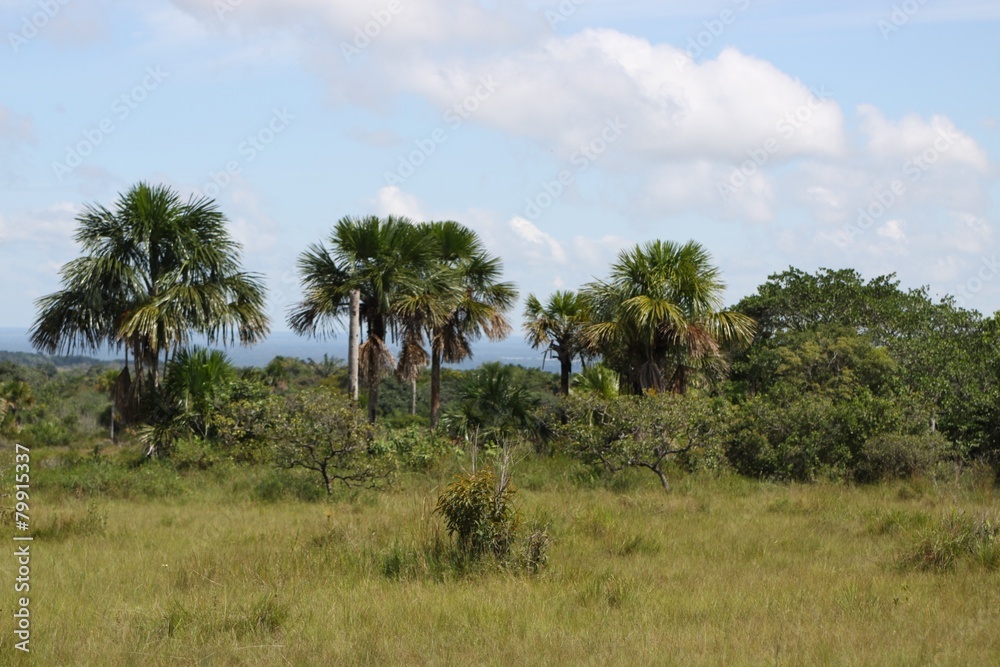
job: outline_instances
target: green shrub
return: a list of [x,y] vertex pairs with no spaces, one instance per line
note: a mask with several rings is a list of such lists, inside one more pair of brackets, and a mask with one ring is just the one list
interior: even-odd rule
[[461,454],[461,450],[455,446],[451,439],[439,432],[430,432],[424,427],[413,426],[403,429],[391,429],[375,442],[376,450],[392,457],[402,468],[417,471],[427,471],[441,460]]
[[492,469],[488,467],[477,472],[460,476],[439,496],[436,511],[444,517],[448,533],[455,538],[458,551],[465,557],[473,561],[487,554],[492,554],[501,562],[507,559],[521,518],[512,504],[517,491],[504,479],[498,480]]
[[868,440],[862,448],[860,459],[855,469],[855,477],[862,482],[875,482],[888,479],[905,479],[930,473],[949,450],[951,444],[939,433],[935,432],[922,435],[884,434]]

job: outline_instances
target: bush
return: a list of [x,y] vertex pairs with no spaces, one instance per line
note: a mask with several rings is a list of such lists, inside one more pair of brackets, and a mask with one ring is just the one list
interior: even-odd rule
[[940,433],[934,432],[923,435],[885,434],[868,440],[862,448],[860,459],[855,470],[855,476],[858,481],[871,483],[889,479],[904,479],[930,473],[948,452],[951,444]]
[[403,429],[392,429],[385,433],[376,443],[376,447],[385,454],[392,457],[402,468],[417,471],[427,471],[438,461],[461,453],[450,438],[438,432],[429,432],[426,427],[413,426]]
[[206,470],[217,464],[220,460],[218,453],[213,449],[210,443],[197,437],[192,436],[175,442],[170,451],[170,461],[178,471],[195,470]]
[[504,477],[498,480],[492,469],[488,467],[476,472],[458,477],[439,497],[436,509],[444,518],[449,535],[455,537],[459,553],[472,562],[487,554],[491,554],[503,563],[509,557],[513,540],[520,521],[520,516],[513,506],[516,491]]

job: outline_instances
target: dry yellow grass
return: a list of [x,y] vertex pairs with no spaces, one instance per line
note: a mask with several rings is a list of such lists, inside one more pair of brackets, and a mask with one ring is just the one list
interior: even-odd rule
[[[202,488],[174,499],[128,500],[82,499],[42,493],[33,506],[35,525],[42,529],[32,561],[33,663],[41,665],[454,665],[459,664],[620,665],[1000,664],[1000,573],[966,560],[946,574],[900,568],[900,557],[929,526],[956,509],[975,515],[995,511],[997,495],[989,484],[898,483],[863,488],[841,485],[783,486],[735,479],[680,478],[669,496],[649,477],[622,492],[573,485],[564,464],[530,460],[522,474],[521,506],[526,515],[544,515],[553,538],[548,567],[540,574],[424,574],[415,566],[399,577],[386,576],[386,565],[394,553],[416,554],[440,521],[430,513],[438,480],[411,478],[386,494],[369,493],[333,503],[255,502],[226,480],[208,474],[196,480]],[[9,613],[5,612],[0,655],[17,664]],[[0,559],[0,581],[12,581],[13,559]]]

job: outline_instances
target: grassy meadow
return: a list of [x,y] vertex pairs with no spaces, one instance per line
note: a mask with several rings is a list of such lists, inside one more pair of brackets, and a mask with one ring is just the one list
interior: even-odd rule
[[[4,611],[0,650],[4,663],[50,665],[454,665],[458,664],[605,665],[1000,664],[1000,551],[995,540],[997,496],[992,475],[972,470],[949,482],[911,480],[866,487],[827,482],[781,485],[735,477],[675,476],[669,495],[649,473],[595,478],[578,462],[529,457],[517,468],[518,504],[526,522],[546,526],[551,539],[547,565],[536,574],[479,567],[460,572],[436,559],[434,546],[446,538],[433,504],[456,466],[401,477],[389,491],[339,492],[332,500],[305,498],[306,480],[297,486],[268,469],[225,466],[182,474],[154,463],[120,474],[116,466],[84,461],[64,470],[55,458],[37,457],[33,475],[32,654],[14,651],[11,614]],[[7,582],[4,610],[13,605],[14,558],[0,558],[0,574]]]

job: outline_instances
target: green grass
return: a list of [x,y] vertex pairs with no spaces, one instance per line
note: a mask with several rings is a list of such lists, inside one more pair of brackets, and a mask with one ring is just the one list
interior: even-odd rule
[[[391,492],[342,493],[330,503],[302,500],[301,481],[278,484],[267,470],[227,468],[183,475],[151,468],[124,493],[109,492],[117,475],[103,468],[83,469],[90,482],[74,488],[61,471],[38,471],[40,491],[33,498],[32,517],[37,530],[32,565],[33,665],[451,665],[462,664],[605,665],[997,664],[1000,647],[1000,574],[990,540],[995,536],[997,492],[977,478],[947,485],[918,481],[866,487],[835,484],[777,485],[736,478],[678,477],[669,496],[649,474],[598,481],[559,459],[523,462],[519,502],[526,519],[549,530],[548,565],[537,574],[471,568],[462,574],[445,561],[440,518],[432,513],[437,491],[451,479],[447,471],[404,477]],[[0,623],[1,661],[28,664],[14,649],[9,612]],[[948,567],[924,566],[920,556],[941,543]],[[10,556],[0,559],[0,577],[12,582],[14,562]]]

